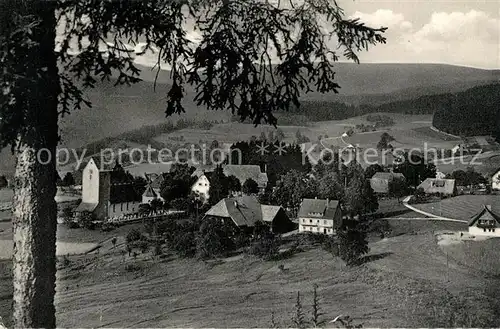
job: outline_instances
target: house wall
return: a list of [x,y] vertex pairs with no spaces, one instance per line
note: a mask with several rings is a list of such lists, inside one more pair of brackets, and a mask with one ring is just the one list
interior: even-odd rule
[[162,201],[163,201],[165,200],[161,197],[160,188],[155,188],[153,189],[156,194],[158,199]]
[[154,200],[156,198],[154,197],[148,197],[143,195],[142,198],[142,202],[143,204],[147,204]]
[[87,203],[99,203],[99,173],[98,169],[92,159],[84,169],[82,175],[82,202]]
[[469,226],[469,234],[479,236],[489,236],[500,237],[500,228],[498,227],[490,230],[488,229],[487,228],[485,232],[485,229],[477,227],[478,226]]
[[495,190],[500,190],[500,171],[496,173],[492,176],[492,189]]
[[111,183],[110,172],[99,172],[99,191],[98,196],[99,200],[98,205],[94,211],[94,213],[97,219],[102,220],[106,218],[108,213],[108,204],[110,197],[110,188]]
[[138,213],[140,202],[138,201],[134,201],[136,202],[128,202],[112,204],[109,201],[107,206],[108,210],[108,214],[107,212],[108,217],[112,218],[113,217],[118,217],[122,215],[125,215]]
[[331,235],[335,233],[334,226],[334,219],[323,219],[312,217],[300,217],[299,220],[299,232],[306,232],[319,233]]
[[207,201],[209,198],[209,193],[210,185],[209,181],[205,175],[201,175],[198,179],[193,185],[191,190],[198,195],[204,200]]

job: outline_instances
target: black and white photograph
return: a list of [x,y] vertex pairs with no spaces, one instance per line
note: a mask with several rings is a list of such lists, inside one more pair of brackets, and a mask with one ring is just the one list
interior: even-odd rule
[[491,0],[0,0],[0,328],[500,328],[500,1]]

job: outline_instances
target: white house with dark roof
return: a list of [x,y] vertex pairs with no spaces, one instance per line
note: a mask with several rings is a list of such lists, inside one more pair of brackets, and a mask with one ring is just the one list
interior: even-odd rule
[[492,190],[500,190],[500,169],[499,169],[491,175],[491,178]]
[[472,217],[468,224],[470,225],[468,230],[471,235],[481,236],[485,236],[500,237],[500,215],[491,209],[493,208],[489,205],[485,205],[479,213]]
[[426,194],[439,194],[449,196],[453,196],[456,192],[455,179],[445,179],[431,178],[427,178],[416,188],[422,188]]
[[[145,174],[146,180],[148,184],[148,186],[153,190],[148,192],[148,187],[146,190],[143,195],[143,199],[144,198],[144,194],[149,194],[145,197],[147,198],[151,198],[154,194],[156,199],[157,198],[162,201],[164,201],[162,197],[161,196],[161,187],[165,179],[165,177],[166,173],[156,174],[157,173],[152,173],[150,174]],[[142,202],[145,203],[147,202]]]
[[157,194],[151,186],[152,185],[147,185],[146,189],[142,195],[142,203],[144,204],[148,204],[152,202],[153,200],[158,199],[158,195]]
[[[239,180],[241,185],[243,185],[247,179],[252,179],[257,183],[260,193],[264,192],[268,182],[268,178],[266,173],[261,171],[260,165],[224,165],[222,168],[225,176],[235,176]],[[203,200],[208,201],[210,197],[210,182],[213,171],[199,169],[191,175],[199,177],[192,186],[191,190]]]
[[377,172],[370,180],[370,184],[372,188],[375,193],[385,194],[389,193],[389,184],[395,179],[400,179],[405,180],[405,179],[404,175],[400,173],[388,172]]
[[336,233],[337,230],[343,227],[343,219],[339,201],[335,200],[321,199],[303,199],[298,213],[299,227],[299,232],[308,232],[332,235]]

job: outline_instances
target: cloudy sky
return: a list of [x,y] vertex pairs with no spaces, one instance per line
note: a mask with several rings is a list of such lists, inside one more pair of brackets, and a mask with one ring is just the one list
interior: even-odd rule
[[365,62],[422,62],[443,63],[486,68],[500,68],[500,2],[496,0],[447,0],[393,0],[389,1],[377,0],[340,0],[339,3],[350,17],[358,17],[366,23],[375,27],[384,26],[389,28],[386,34],[387,44],[378,46],[361,56],[361,60]]

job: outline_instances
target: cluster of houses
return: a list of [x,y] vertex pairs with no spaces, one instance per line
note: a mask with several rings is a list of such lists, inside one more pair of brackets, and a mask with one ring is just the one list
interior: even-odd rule
[[[250,229],[258,222],[268,223],[274,233],[283,233],[298,229],[299,232],[308,232],[332,235],[344,225],[341,205],[338,200],[318,199],[303,199],[298,212],[296,221],[292,221],[283,207],[277,206],[260,204],[255,195],[243,195],[239,194],[223,199],[216,204],[205,214],[205,218],[217,218],[223,221],[231,222],[241,229]],[[157,199],[162,200],[160,190],[165,177],[163,174],[147,174],[146,179],[148,183],[142,195],[137,192],[133,184],[129,183],[111,183],[111,167],[101,167],[97,159],[91,158],[83,170],[82,175],[82,201],[75,210],[76,213],[92,212],[97,220],[108,220],[119,217],[138,215],[140,204],[148,204]],[[469,233],[476,235],[487,235],[500,236],[500,210],[493,210],[491,206],[486,206],[469,222]],[[226,176],[234,176],[243,184],[248,178],[256,181],[261,193],[265,188],[268,181],[267,175],[259,166],[245,165],[227,165],[222,168]],[[423,189],[425,194],[451,196],[456,193],[455,179],[435,178],[427,178],[418,187]],[[199,168],[192,174],[197,178],[191,189],[204,201],[209,200],[211,179],[214,168]],[[390,182],[395,179],[405,179],[402,174],[390,172],[378,172],[369,180],[375,193],[382,194],[388,194]],[[500,188],[500,181],[496,181],[494,188]],[[500,170],[493,177],[500,178]]]

